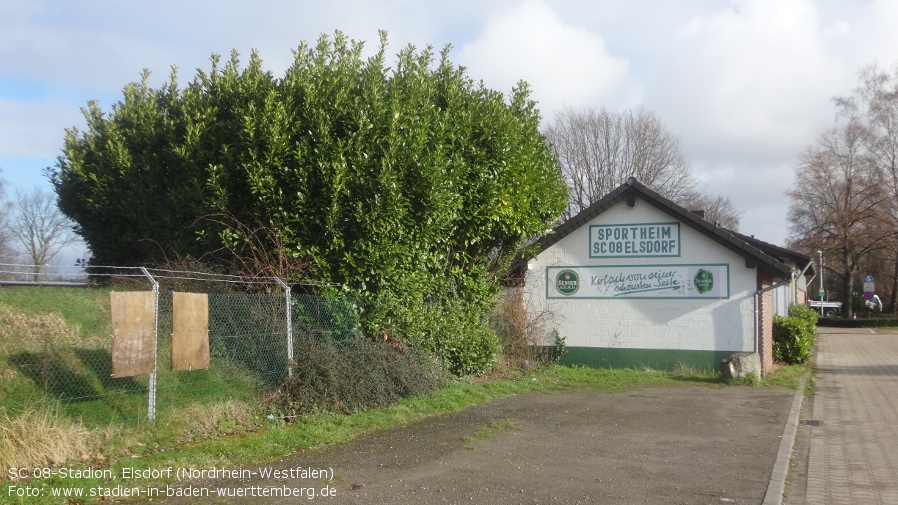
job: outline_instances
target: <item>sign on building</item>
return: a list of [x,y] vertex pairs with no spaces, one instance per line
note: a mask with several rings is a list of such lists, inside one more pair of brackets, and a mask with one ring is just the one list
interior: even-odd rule
[[589,258],[664,257],[679,257],[681,253],[680,248],[680,223],[676,222],[668,223],[644,223],[617,225],[590,225]]
[[696,265],[629,265],[607,266],[551,266],[546,268],[547,297],[559,299],[564,298],[700,298],[713,299],[729,298],[729,264],[698,264]]

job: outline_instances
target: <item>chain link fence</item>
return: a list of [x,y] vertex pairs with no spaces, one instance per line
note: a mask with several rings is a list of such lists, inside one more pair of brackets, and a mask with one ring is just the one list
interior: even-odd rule
[[[49,403],[81,417],[86,425],[103,423],[111,419],[138,423],[193,404],[235,400],[257,400],[274,390],[302,364],[292,358],[302,354],[297,347],[315,338],[338,343],[360,336],[359,309],[355,299],[325,293],[334,291],[331,286],[294,285],[278,278],[252,278],[183,271],[92,267],[89,280],[84,276],[67,276],[90,285],[87,289],[57,290],[39,287],[0,287],[0,408],[11,411]],[[155,296],[155,373],[126,377],[112,377],[113,350],[109,296],[110,291],[152,291]],[[208,297],[208,333],[209,365],[207,369],[172,371],[173,296],[175,292],[205,293]]]

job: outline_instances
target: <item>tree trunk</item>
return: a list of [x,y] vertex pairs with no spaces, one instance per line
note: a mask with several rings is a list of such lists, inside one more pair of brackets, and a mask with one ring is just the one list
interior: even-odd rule
[[898,255],[896,255],[895,268],[892,277],[892,286],[890,299],[888,305],[888,313],[894,313],[898,312]]
[[847,318],[851,318],[853,314],[853,278],[855,267],[852,261],[850,251],[844,247],[842,252],[843,256],[842,260],[845,267],[845,274],[842,279],[843,287],[843,317]]

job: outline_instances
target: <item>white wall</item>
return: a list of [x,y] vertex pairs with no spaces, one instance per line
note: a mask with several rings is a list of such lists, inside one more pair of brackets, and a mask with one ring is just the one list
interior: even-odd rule
[[[637,349],[681,349],[711,351],[754,351],[754,312],[753,295],[757,288],[757,268],[747,269],[743,258],[684,223],[680,225],[680,257],[608,258],[589,258],[590,225],[638,224],[677,221],[671,216],[640,200],[634,209],[622,201],[547,249],[529,262],[525,289],[530,311],[550,310],[556,314],[555,323],[560,335],[565,337],[567,346],[632,348]],[[729,264],[729,299],[667,298],[663,299],[621,298],[580,299],[576,298],[550,299],[547,295],[546,268],[555,266],[646,265],[680,265],[685,264]]]
[[774,304],[775,314],[782,316],[788,316],[788,306],[793,303],[793,290],[791,285],[786,285],[773,289],[774,299]]

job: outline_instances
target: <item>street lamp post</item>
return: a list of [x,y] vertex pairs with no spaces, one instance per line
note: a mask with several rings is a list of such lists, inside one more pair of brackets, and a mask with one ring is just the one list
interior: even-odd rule
[[825,292],[824,287],[824,282],[823,261],[822,250],[818,250],[819,261],[820,269],[820,289],[818,294],[820,295],[820,309],[821,317],[824,313],[824,304],[823,306]]

